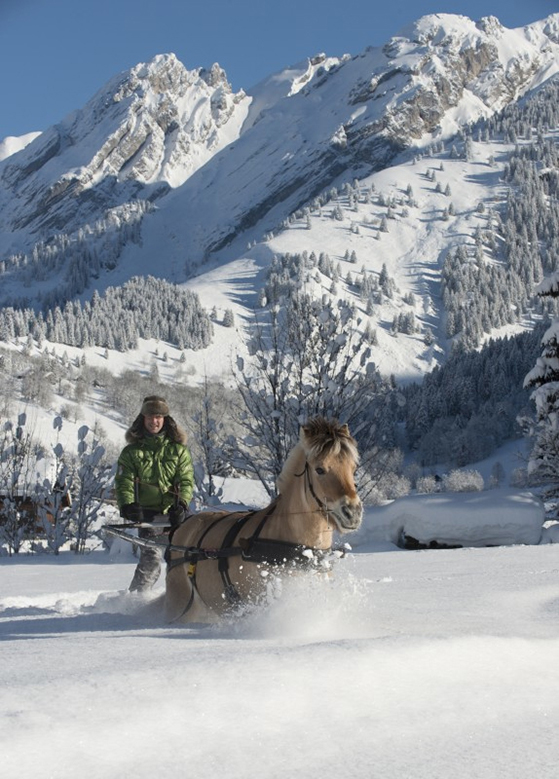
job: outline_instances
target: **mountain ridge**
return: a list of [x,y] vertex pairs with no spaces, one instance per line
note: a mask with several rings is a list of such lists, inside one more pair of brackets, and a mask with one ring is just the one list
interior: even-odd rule
[[[497,148],[469,141],[471,161],[449,160],[449,154],[433,154],[433,147],[455,140],[463,157],[472,124],[549,82],[559,69],[559,14],[517,30],[507,30],[492,16],[475,23],[465,17],[437,14],[420,18],[382,47],[370,48],[356,56],[332,58],[322,54],[268,77],[250,92],[233,93],[220,66],[189,71],[172,55],[161,55],[114,78],[83,107],[0,164],[2,233],[14,239],[10,248],[4,239],[1,270],[3,303],[47,307],[125,282],[133,276],[151,274],[203,291],[204,277],[221,278],[235,312],[257,298],[264,271],[276,253],[329,250],[339,258],[346,252],[338,228],[345,230],[348,250],[356,250],[368,273],[380,274],[383,256],[402,293],[378,309],[382,349],[391,350],[389,317],[405,311],[403,298],[419,290],[421,303],[414,311],[425,326],[434,327],[441,350],[447,349],[439,287],[444,245],[451,247],[483,220],[475,216],[471,199],[500,198],[499,167],[488,162]],[[425,368],[434,364],[420,356],[426,349],[418,342],[410,360]],[[350,183],[357,194],[344,194],[339,226],[335,200]],[[466,192],[443,193],[458,186],[462,175],[473,180]],[[411,172],[414,157],[431,154],[434,160]],[[444,165],[450,168],[438,193],[433,178]],[[226,279],[241,270],[243,295]],[[459,212],[454,225],[444,224],[449,207]],[[423,197],[405,193],[419,181]],[[328,223],[319,213],[330,200]],[[178,154],[182,143],[189,144],[190,154]],[[210,303],[212,290],[205,290],[204,303]]]

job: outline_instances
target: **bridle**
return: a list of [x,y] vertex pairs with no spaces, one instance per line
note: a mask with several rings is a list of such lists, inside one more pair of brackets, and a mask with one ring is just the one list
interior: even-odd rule
[[327,503],[321,500],[316,493],[310,475],[310,468],[308,460],[306,460],[305,465],[301,473],[296,473],[293,475],[297,478],[305,477],[305,493],[308,490],[318,506],[318,510],[324,514],[329,524],[330,512]]
[[[231,557],[240,555],[244,561],[276,567],[293,566],[298,568],[321,567],[329,555],[343,556],[346,549],[321,549],[275,539],[262,539],[261,534],[265,526],[277,508],[277,498],[271,505],[258,524],[254,532],[247,538],[241,538],[234,544],[240,530],[256,512],[251,512],[239,518],[227,532],[219,549],[208,550],[198,547],[188,547],[179,558],[171,560],[167,553],[166,558],[168,569],[188,562],[192,588],[191,596],[182,614],[186,613],[192,604],[196,582],[196,562],[206,559],[217,560],[225,597],[230,605],[238,604],[241,599],[229,575],[229,561]],[[309,491],[318,508],[307,513],[322,513],[330,525],[329,510],[326,502],[320,499],[316,493],[310,475],[310,467],[307,459],[304,470],[294,476],[305,479],[305,489]],[[207,529],[198,543],[201,544],[205,535],[227,515],[217,520]],[[171,547],[176,551],[178,547]]]

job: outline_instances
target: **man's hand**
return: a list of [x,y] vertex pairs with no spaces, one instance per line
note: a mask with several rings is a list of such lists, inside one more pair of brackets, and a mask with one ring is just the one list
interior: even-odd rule
[[169,510],[168,515],[169,521],[172,528],[177,527],[184,522],[188,515],[189,514],[187,506],[184,503],[180,502],[175,506],[174,506]]
[[120,510],[120,515],[129,521],[136,523],[140,523],[144,520],[143,514],[143,510],[140,504],[136,503],[124,505]]

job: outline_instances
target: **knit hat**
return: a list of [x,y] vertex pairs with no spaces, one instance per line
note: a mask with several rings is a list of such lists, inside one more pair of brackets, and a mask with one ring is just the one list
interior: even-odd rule
[[169,407],[165,399],[159,396],[152,395],[144,398],[142,407],[140,413],[144,416],[169,416],[170,412]]

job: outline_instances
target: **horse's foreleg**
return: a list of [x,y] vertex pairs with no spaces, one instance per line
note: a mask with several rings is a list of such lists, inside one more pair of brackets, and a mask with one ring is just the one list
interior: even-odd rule
[[187,565],[181,565],[173,568],[167,573],[166,580],[165,603],[165,614],[168,622],[185,622],[190,621],[189,613],[193,605],[193,601],[194,593],[191,579],[188,575],[188,569]]
[[217,617],[203,602],[193,584],[193,580],[188,574],[187,564],[174,567],[168,572],[166,580],[165,608],[167,622],[178,623],[199,623],[208,624],[217,622]]

